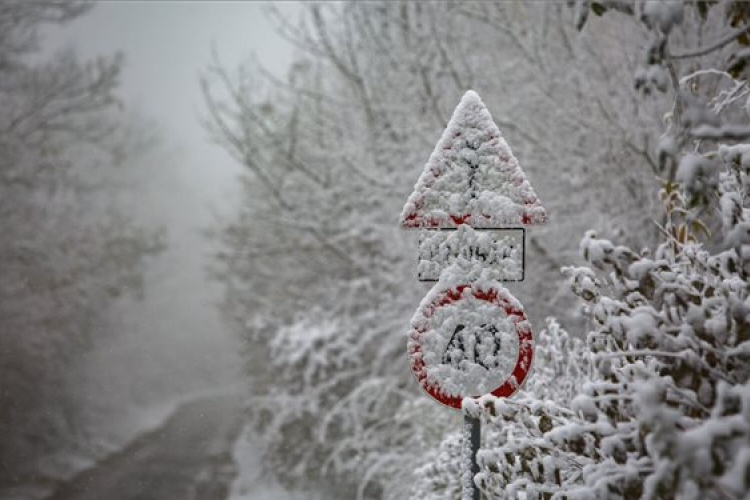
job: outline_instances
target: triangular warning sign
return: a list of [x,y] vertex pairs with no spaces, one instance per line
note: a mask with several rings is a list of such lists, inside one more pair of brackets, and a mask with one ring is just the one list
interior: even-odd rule
[[484,229],[545,223],[547,219],[547,213],[480,97],[470,89],[463,97],[435,148],[404,207],[401,216],[401,226],[405,228],[455,228],[462,224]]

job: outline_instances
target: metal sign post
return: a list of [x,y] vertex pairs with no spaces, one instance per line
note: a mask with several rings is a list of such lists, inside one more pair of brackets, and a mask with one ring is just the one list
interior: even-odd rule
[[463,409],[464,424],[462,457],[464,468],[462,479],[462,500],[480,500],[480,491],[474,482],[474,478],[479,471],[479,466],[477,462],[477,454],[481,444],[481,422],[480,418],[472,416],[466,409]]
[[436,146],[403,209],[400,222],[403,229],[421,229],[418,274],[420,281],[438,281],[425,298],[412,319],[407,349],[411,368],[419,384],[434,400],[452,409],[463,410],[464,428],[462,488],[464,500],[480,500],[480,492],[473,480],[479,470],[476,458],[480,445],[481,432],[479,415],[461,406],[465,398],[474,398],[488,394],[502,398],[510,397],[521,387],[531,368],[533,353],[533,334],[522,305],[501,283],[508,281],[523,281],[525,274],[525,226],[546,223],[547,213],[481,99],[474,91],[468,91],[463,97]]

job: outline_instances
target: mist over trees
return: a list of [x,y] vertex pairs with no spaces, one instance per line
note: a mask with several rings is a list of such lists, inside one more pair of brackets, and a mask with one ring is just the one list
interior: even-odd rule
[[[549,226],[529,232],[527,282],[511,289],[524,304],[539,336],[537,368],[523,394],[512,402],[485,400],[480,414],[490,426],[477,482],[491,498],[607,498],[741,498],[746,491],[747,367],[746,183],[745,147],[730,144],[747,139],[746,6],[739,2],[581,2],[573,4],[532,2],[357,2],[306,5],[299,23],[271,15],[300,53],[287,79],[279,79],[255,65],[227,69],[217,57],[203,75],[208,131],[246,170],[242,210],[222,231],[215,274],[227,289],[223,309],[246,345],[246,370],[253,395],[248,405],[268,467],[290,485],[327,485],[329,498],[458,498],[458,416],[439,411],[418,392],[407,371],[404,334],[408,318],[427,289],[415,282],[415,239],[398,229],[397,216],[459,97],[470,87],[480,93],[550,214]],[[577,334],[569,334],[553,319],[542,329],[544,316],[555,316]],[[570,267],[580,262],[579,248],[589,267]]]
[[83,62],[68,50],[47,59],[38,58],[40,28],[48,23],[64,23],[85,13],[91,5],[85,2],[48,3],[28,2],[3,2],[0,8],[0,211],[2,276],[0,292],[0,487],[20,483],[41,472],[43,459],[65,449],[86,447],[96,436],[89,435],[90,413],[99,410],[79,386],[82,368],[99,343],[121,332],[108,312],[122,296],[136,296],[142,289],[142,280],[149,258],[164,250],[165,236],[156,228],[139,227],[110,198],[121,189],[117,175],[128,149],[144,143],[129,131],[120,111],[116,93],[122,62],[118,55]]

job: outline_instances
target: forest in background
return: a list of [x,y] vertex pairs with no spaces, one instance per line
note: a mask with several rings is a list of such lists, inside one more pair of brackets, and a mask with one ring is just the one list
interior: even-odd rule
[[[89,60],[78,57],[71,48],[45,47],[45,29],[66,25],[89,12],[94,5],[87,1],[45,3],[10,1],[0,3],[0,224],[3,232],[0,249],[0,498],[19,498],[50,490],[74,473],[122,447],[161,411],[183,394],[232,382],[234,375],[226,340],[219,332],[200,332],[208,323],[195,320],[197,313],[187,314],[181,323],[168,317],[182,312],[188,303],[180,293],[192,286],[191,255],[180,245],[195,245],[200,236],[185,228],[185,202],[177,198],[188,191],[173,168],[178,159],[160,127],[119,98],[120,81],[126,60],[122,54],[105,54]],[[205,297],[207,292],[195,289],[191,295]]]
[[268,468],[292,486],[320,489],[330,498],[459,498],[459,416],[438,410],[419,393],[406,365],[405,336],[409,317],[427,289],[415,280],[415,237],[398,229],[398,214],[453,108],[468,88],[479,92],[551,216],[547,226],[529,231],[527,281],[510,289],[522,301],[539,335],[536,370],[523,393],[511,403],[486,397],[476,411],[490,426],[475,480],[490,498],[637,498],[740,498],[748,489],[750,395],[747,362],[750,308],[747,285],[748,232],[746,140],[749,136],[746,77],[748,5],[741,2],[606,2],[354,2],[306,5],[299,23],[270,13],[282,34],[300,50],[287,79],[277,79],[257,65],[228,68],[215,61],[202,75],[211,136],[246,169],[242,210],[223,227],[215,274],[225,287],[223,311],[245,343],[246,380],[253,394],[247,405]]

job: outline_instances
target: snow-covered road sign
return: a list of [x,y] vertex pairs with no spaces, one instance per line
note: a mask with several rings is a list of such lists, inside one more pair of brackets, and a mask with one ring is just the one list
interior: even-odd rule
[[411,368],[422,388],[437,401],[452,408],[460,409],[462,400],[465,396],[477,396],[490,393],[498,397],[510,397],[523,384],[531,367],[533,352],[533,333],[520,303],[499,283],[487,282],[450,286],[437,285],[425,299],[412,320],[408,343],[408,350]]
[[420,232],[419,248],[418,277],[419,281],[438,281],[441,272],[458,259],[475,260],[484,264],[491,273],[493,279],[500,281],[523,281],[524,277],[525,243],[524,238],[525,230],[521,228],[475,231],[467,226],[460,226],[455,230],[424,230]]
[[547,219],[547,213],[486,107],[477,94],[470,90],[463,97],[436,146],[403,209],[401,216],[401,225],[405,228],[444,229],[467,225],[474,228],[493,229],[544,223]]
[[460,408],[463,398],[490,394],[508,398],[520,387],[529,372],[533,351],[533,334],[521,305],[500,282],[524,280],[525,226],[546,223],[546,211],[484,104],[475,92],[469,90],[463,97],[430,157],[402,211],[400,221],[402,228],[421,230],[418,272],[419,280],[438,282],[421,304],[412,321],[408,347],[411,368],[420,384],[434,399],[452,408]]

